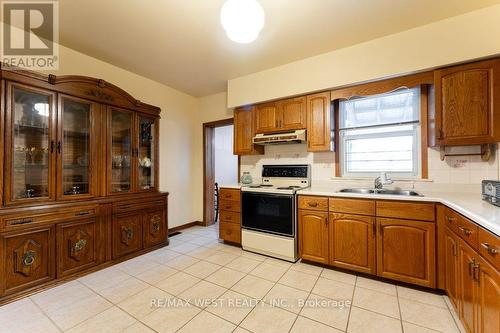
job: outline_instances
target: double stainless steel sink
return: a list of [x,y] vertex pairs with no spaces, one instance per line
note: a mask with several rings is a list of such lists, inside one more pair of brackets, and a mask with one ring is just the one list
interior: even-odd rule
[[339,192],[344,193],[370,194],[392,195],[409,196],[424,196],[419,193],[411,190],[398,190],[382,189],[378,189],[356,188],[347,188],[339,191]]

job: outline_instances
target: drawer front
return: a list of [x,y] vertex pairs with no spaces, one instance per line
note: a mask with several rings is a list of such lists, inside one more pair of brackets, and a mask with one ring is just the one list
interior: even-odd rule
[[239,201],[220,200],[219,203],[219,210],[221,211],[225,211],[240,212],[241,210],[241,205]]
[[57,245],[58,277],[62,277],[85,269],[98,264],[101,256],[99,252],[102,241],[99,237],[104,234],[99,229],[100,225],[96,218],[79,221],[75,221],[63,223],[57,225]]
[[418,203],[410,202],[388,201],[376,201],[376,213],[377,217],[385,217],[406,219],[413,220],[431,221],[435,221],[435,205],[432,203]]
[[144,246],[147,247],[153,246],[160,243],[165,241],[167,236],[167,230],[165,222],[164,210],[158,210],[156,211],[149,212],[143,216],[144,240]]
[[353,199],[337,198],[329,198],[329,210],[333,212],[344,213],[356,214],[361,215],[366,215],[375,216],[375,208],[376,204],[374,200]]
[[133,201],[117,202],[113,203],[113,213],[117,214],[118,213],[132,212],[138,210],[146,209],[151,210],[158,209],[162,209],[166,206],[166,201],[162,198],[156,198],[147,200],[139,201]]
[[463,239],[472,247],[476,250],[478,250],[478,236],[479,228],[476,224],[462,216],[458,214],[456,222],[457,230],[457,234]]
[[500,238],[485,230],[479,227],[478,237],[479,245],[479,251],[482,256],[487,260],[493,264],[496,268],[500,270]]
[[239,212],[223,211],[221,211],[220,214],[220,221],[223,222],[236,224],[240,225],[241,217]]
[[240,201],[240,190],[238,189],[233,189],[221,188],[219,194],[219,199],[223,200],[236,201]]
[[22,228],[41,225],[49,223],[54,223],[66,221],[70,219],[73,220],[77,218],[90,218],[95,217],[99,214],[98,207],[99,206],[94,205],[90,206],[83,206],[70,209],[61,210],[58,212],[53,211],[36,213],[30,212],[25,212],[2,216],[0,224],[0,230],[14,230]]
[[227,241],[239,244],[241,243],[241,229],[239,225],[232,223],[219,222],[220,232],[220,238],[226,241]]
[[444,219],[444,224],[449,227],[448,228],[456,233],[458,233],[458,220],[462,218],[462,216],[458,213],[451,209],[447,207],[445,208]]
[[304,196],[299,196],[298,203],[299,209],[317,210],[322,211],[328,211],[328,198],[326,197]]
[[117,258],[126,254],[134,252],[142,249],[142,219],[140,214],[134,214],[133,215],[113,216],[113,232],[112,236],[113,240],[113,258]]
[[0,294],[11,294],[43,283],[51,280],[55,278],[55,231],[54,227],[47,227],[23,231],[6,233],[0,236],[0,262],[1,266],[0,283]]

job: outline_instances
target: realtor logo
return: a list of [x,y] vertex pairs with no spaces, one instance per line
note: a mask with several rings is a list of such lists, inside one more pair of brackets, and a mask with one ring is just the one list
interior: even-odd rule
[[1,5],[1,19],[2,23],[1,40],[1,49],[0,60],[4,66],[8,66],[17,67],[25,69],[48,70],[54,70],[58,69],[58,39],[59,35],[58,26],[58,1],[0,1]]

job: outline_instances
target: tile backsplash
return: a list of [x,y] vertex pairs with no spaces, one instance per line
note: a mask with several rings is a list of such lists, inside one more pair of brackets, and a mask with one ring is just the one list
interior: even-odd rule
[[[429,181],[424,181],[426,187],[433,187],[440,190],[470,190],[479,191],[481,179],[499,179],[500,169],[498,160],[499,149],[495,148],[491,160],[483,163],[480,156],[454,156],[446,157],[444,161],[440,160],[440,149],[428,148],[428,159]],[[273,145],[265,146],[265,155],[241,156],[241,172],[249,171],[255,181],[260,182],[262,165],[269,164],[310,164],[313,184],[320,184],[335,181],[349,181],[334,177],[335,163],[333,152],[323,152],[317,153],[307,152],[307,144],[291,144],[287,145]],[[479,146],[471,146],[469,147],[453,147],[447,149],[447,153],[474,153],[479,152]],[[461,183],[467,186],[456,186]],[[416,187],[416,183],[411,186]],[[425,186],[421,184],[417,187]]]

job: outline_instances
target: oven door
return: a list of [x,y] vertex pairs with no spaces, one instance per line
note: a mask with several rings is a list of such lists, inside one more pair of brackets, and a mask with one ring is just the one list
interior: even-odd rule
[[242,192],[242,228],[293,237],[295,236],[295,199],[294,195],[247,192]]

